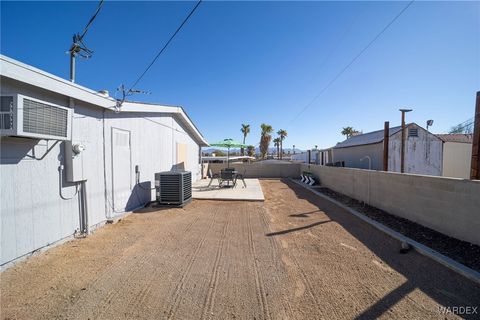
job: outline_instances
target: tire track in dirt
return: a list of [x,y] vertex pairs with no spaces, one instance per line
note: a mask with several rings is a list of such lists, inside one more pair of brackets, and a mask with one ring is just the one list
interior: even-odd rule
[[[120,279],[131,279],[133,275],[144,269],[145,265],[151,258],[157,254],[160,249],[157,246],[157,250],[152,250],[148,251],[138,259],[128,259],[129,265],[131,265],[122,267],[120,272],[118,272],[118,264],[112,263],[104,272],[97,276],[93,282],[88,286],[85,292],[98,291],[98,287],[105,287],[99,283],[109,283],[120,282]],[[104,314],[108,312],[113,306],[112,302],[120,295],[122,295],[122,288],[117,286],[109,285],[110,288],[117,288],[107,292],[98,304],[95,304],[95,307],[92,311],[92,317],[102,319]],[[149,287],[145,288],[147,292],[142,292],[134,297],[132,301],[136,307],[141,303],[148,293]],[[200,218],[201,217],[197,216],[192,221],[187,224],[182,235],[187,235],[188,233]],[[129,251],[133,251],[137,247],[142,247],[140,242],[127,249]],[[172,237],[167,237],[167,241],[173,241]],[[137,303],[134,302],[139,299],[142,299]],[[122,257],[121,257],[116,261],[121,261]],[[79,304],[80,300],[75,302]]]
[[[106,295],[101,301],[98,305],[96,305],[93,311],[93,319],[98,318],[103,319],[102,315],[106,313],[112,307],[112,303],[118,296],[122,294],[122,288],[117,286],[108,286],[111,288]],[[150,255],[151,254],[147,254],[142,256],[140,260],[131,259],[130,267],[126,267],[125,271],[120,273],[120,277],[118,274],[110,274],[108,278],[114,280],[111,282],[116,282],[120,278],[124,278],[129,279],[135,274],[143,268]]]
[[[128,269],[123,270],[119,273],[113,273],[112,271],[117,268],[119,264],[115,263],[122,259],[122,255],[120,255],[112,264],[101,273],[97,274],[97,275],[89,285],[86,289],[94,287],[100,282],[105,280],[105,275],[111,276],[113,275],[116,277],[120,276],[128,271]],[[193,220],[186,225],[184,231],[183,229],[183,234],[186,234],[196,223],[199,219],[198,215]],[[135,248],[141,245],[139,241],[125,250],[124,253],[128,251],[136,251]],[[171,237],[167,237],[167,239],[171,239]]]
[[[288,250],[289,254],[286,256],[290,260],[294,267],[294,269],[290,270],[288,278],[293,283],[295,283],[295,279],[300,280],[303,286],[314,303],[316,307],[321,306],[320,301],[316,295],[314,290],[310,283],[307,275],[300,264],[295,256],[294,252],[298,246],[295,240],[295,236],[292,239],[295,248]],[[284,201],[284,197],[278,196],[280,197],[273,198],[267,201],[266,208],[272,207],[276,209],[290,211],[291,205]],[[273,246],[277,249],[279,248],[277,242],[273,241]],[[292,277],[290,273],[298,274],[300,277]],[[270,184],[265,186],[269,189],[271,188]],[[288,298],[284,300],[288,303]],[[289,309],[292,310],[291,304]],[[271,189],[267,191],[272,192]],[[264,222],[268,224],[268,222]]]
[[[274,237],[267,237],[270,245],[271,250],[270,250],[273,262],[275,266],[274,278],[277,284],[281,287],[283,282],[279,275],[279,271],[285,267],[282,263],[282,260],[279,255],[280,249],[278,242]],[[281,294],[283,305],[287,307],[283,309],[288,317],[289,318],[293,318],[293,310],[290,302],[288,297],[286,297],[284,291]],[[263,227],[263,231],[268,233],[272,233],[269,223],[267,219],[267,211],[263,207],[260,211],[261,220]]]
[[[164,274],[165,274],[165,270],[160,268],[154,268],[153,272],[149,273],[149,275],[146,281],[147,285],[141,289],[139,293],[128,303],[126,309],[129,310],[137,310],[144,302],[149,295],[155,283],[154,280],[157,279],[162,279]],[[196,216],[186,227],[183,231],[181,239],[184,239],[192,228],[197,222],[200,218],[200,216]],[[164,246],[158,246],[156,250],[153,251],[151,257],[155,256],[162,250]],[[180,239],[175,239],[172,237],[168,237],[169,241],[168,242],[178,241]],[[168,261],[169,257],[165,256],[163,257]]]
[[248,245],[250,254],[253,259],[253,263],[255,280],[257,299],[261,307],[264,319],[270,319],[270,313],[268,307],[268,302],[266,296],[263,280],[260,272],[257,260],[258,259],[255,247],[253,240],[253,231],[251,221],[251,214],[249,211],[247,206],[245,204],[244,209],[245,207],[244,213],[247,217],[248,239]]
[[209,283],[209,287],[205,302],[203,308],[202,315],[201,319],[207,319],[212,313],[214,305],[216,293],[217,293],[217,287],[219,275],[219,268],[221,260],[224,256],[225,246],[228,252],[228,245],[229,241],[227,238],[227,233],[230,223],[230,213],[227,213],[227,220],[224,226],[222,231],[221,238],[219,241],[212,273]]
[[203,234],[201,239],[195,248],[194,252],[190,258],[181,277],[177,283],[173,295],[171,306],[167,314],[167,319],[172,319],[177,311],[181,301],[181,293],[184,289],[186,282],[190,275],[191,269],[193,265],[197,258],[199,252],[205,242],[207,235],[210,231],[215,222],[215,218],[218,212],[218,207],[214,212],[213,217],[208,227]]

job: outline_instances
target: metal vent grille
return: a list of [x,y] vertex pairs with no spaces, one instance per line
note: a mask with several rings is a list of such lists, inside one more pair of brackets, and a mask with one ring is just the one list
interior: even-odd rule
[[182,175],[183,179],[183,201],[185,201],[191,198],[192,194],[192,187],[191,172],[185,173],[187,174]]
[[117,131],[113,134],[115,134],[115,146],[124,147],[129,147],[130,143],[129,142],[129,132],[125,132]]
[[13,97],[11,96],[2,96],[1,98],[0,113],[0,129],[5,130],[9,130],[13,128],[14,115],[13,112]]
[[24,132],[54,136],[67,137],[68,111],[64,109],[55,107],[47,104],[27,99],[23,99],[23,130]]
[[178,172],[172,171],[167,172],[157,173],[155,175],[155,183],[156,187],[157,201],[162,204],[168,204],[183,205],[189,201],[192,197],[192,189],[191,172],[186,171]]
[[410,137],[418,137],[418,129],[416,128],[411,128],[410,130],[409,128],[408,135]]
[[180,187],[181,175],[162,175],[160,179],[160,195],[162,202],[179,203],[181,202]]

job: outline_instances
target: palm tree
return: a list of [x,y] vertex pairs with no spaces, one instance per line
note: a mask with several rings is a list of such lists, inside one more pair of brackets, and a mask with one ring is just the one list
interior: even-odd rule
[[248,147],[247,145],[247,152],[248,156],[253,157],[255,154],[255,147],[253,145],[249,145]]
[[277,149],[277,159],[279,159],[280,155],[280,150],[279,150],[281,142],[281,141],[280,137],[276,137],[278,138],[273,139],[274,145]]
[[270,125],[263,123],[261,125],[261,134],[260,147],[261,157],[264,159],[268,151],[268,149],[271,139],[272,138],[270,134],[273,132],[273,127]]
[[[243,144],[245,144],[246,137],[250,132],[250,125],[248,124],[242,124],[241,132],[243,133]],[[244,155],[245,155],[244,149],[242,146],[241,150],[241,154]]]
[[280,141],[280,159],[284,158],[283,157],[283,141],[287,136],[288,134],[286,130],[282,129],[281,129],[276,133],[279,135]]
[[341,134],[346,136],[347,138],[347,139],[351,137],[356,133],[358,132],[353,127],[349,126],[342,128]]

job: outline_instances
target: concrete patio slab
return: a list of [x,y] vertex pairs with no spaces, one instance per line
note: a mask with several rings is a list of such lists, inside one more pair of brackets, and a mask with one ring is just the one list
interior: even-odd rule
[[193,183],[193,199],[214,200],[228,200],[251,201],[264,201],[265,199],[260,183],[258,179],[245,179],[246,189],[243,185],[242,181],[239,180],[235,188],[219,187],[215,179],[210,187],[207,187],[211,179],[203,179]]

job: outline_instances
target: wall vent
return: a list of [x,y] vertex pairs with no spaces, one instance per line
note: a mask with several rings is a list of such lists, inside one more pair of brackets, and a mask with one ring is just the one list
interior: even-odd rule
[[416,128],[410,128],[408,131],[408,137],[418,137],[418,129]]
[[0,129],[1,136],[14,136],[52,140],[70,140],[71,122],[72,109],[60,106],[33,98],[17,94],[18,95],[4,96],[1,97],[0,119],[1,120]]

